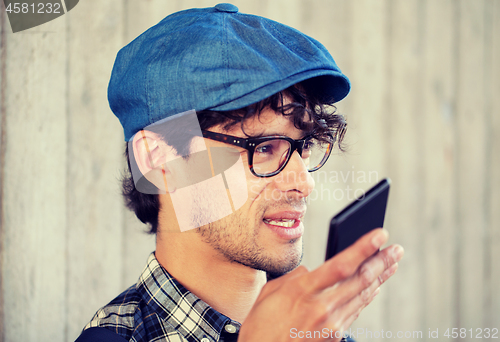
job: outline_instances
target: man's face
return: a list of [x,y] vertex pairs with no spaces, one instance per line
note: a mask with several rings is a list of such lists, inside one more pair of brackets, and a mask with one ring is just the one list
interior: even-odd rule
[[[249,171],[247,150],[232,146],[240,151],[245,167],[246,178],[248,189],[248,199],[242,207],[234,213],[222,219],[196,229],[203,240],[229,260],[274,274],[283,274],[297,267],[302,257],[302,236],[304,228],[302,221],[306,210],[306,198],[314,188],[314,182],[297,151],[295,151],[285,169],[278,175],[268,178],[258,178]],[[245,122],[244,130],[250,136],[284,135],[296,139],[302,139],[305,133],[297,129],[289,119],[267,108],[260,115]],[[242,137],[246,137],[239,124],[226,133],[218,127],[213,127],[211,131]],[[220,142],[205,139],[206,146],[230,146]],[[209,201],[211,198],[199,198],[200,201]]]

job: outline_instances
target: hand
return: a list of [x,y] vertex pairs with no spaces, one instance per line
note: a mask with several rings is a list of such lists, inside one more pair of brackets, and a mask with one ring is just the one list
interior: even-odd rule
[[[238,341],[242,342],[289,341],[340,341],[344,330],[348,329],[364,307],[369,304],[379,290],[379,286],[394,274],[403,255],[403,248],[398,245],[392,245],[379,252],[378,250],[387,241],[388,235],[384,229],[376,229],[364,235],[354,244],[313,271],[309,271],[302,266],[287,274],[271,281],[265,285],[240,330]],[[305,335],[308,330],[313,338]]]

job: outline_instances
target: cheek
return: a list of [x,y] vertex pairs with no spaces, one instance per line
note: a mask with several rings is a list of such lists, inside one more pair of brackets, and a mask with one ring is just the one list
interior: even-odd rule
[[252,174],[248,165],[247,153],[242,154],[242,159],[245,179],[246,181],[246,188],[248,193],[248,197],[245,204],[242,208],[248,212],[252,210],[258,210],[262,203],[264,198],[264,194],[266,190],[269,186],[274,180],[274,178],[264,178],[258,177]]
[[259,195],[262,191],[262,187],[261,184],[254,182],[249,182],[248,184],[249,188],[248,191],[249,197],[249,201],[254,201]]
[[234,211],[239,211],[239,215],[247,216],[251,214],[250,212],[256,210],[254,204],[256,199],[265,187],[268,182],[260,178],[253,175],[248,167],[247,159],[242,156],[235,164],[228,168],[223,172],[227,191],[232,201],[232,207]]
[[260,178],[253,175],[252,175],[249,170],[247,176],[247,180],[249,199],[250,201],[260,200],[272,181],[268,178]]
[[271,181],[269,178],[262,178],[254,176],[251,172],[248,163],[247,154],[243,154],[242,157],[248,192],[248,199],[247,203],[251,203],[261,194]]

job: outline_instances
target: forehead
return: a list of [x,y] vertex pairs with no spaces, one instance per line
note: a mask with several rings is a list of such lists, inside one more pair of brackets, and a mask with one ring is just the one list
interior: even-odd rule
[[300,139],[305,133],[294,126],[293,119],[289,116],[285,116],[279,113],[275,113],[274,111],[264,111],[259,114],[247,119],[241,123],[234,125],[227,130],[222,130],[219,126],[214,130],[216,130],[226,134],[232,135],[244,138],[251,137],[255,137],[277,135],[287,136],[294,139]]
[[[244,137],[250,136],[251,137],[271,135],[282,135],[290,137],[294,139],[299,139],[304,136],[305,132],[295,127],[294,122],[294,115],[284,115],[280,112],[275,111],[269,107],[266,107],[259,113],[245,120],[240,124],[233,125],[229,130],[225,131],[227,134]],[[311,119],[304,113],[303,121],[308,121]],[[290,102],[288,98],[283,100],[283,106]]]

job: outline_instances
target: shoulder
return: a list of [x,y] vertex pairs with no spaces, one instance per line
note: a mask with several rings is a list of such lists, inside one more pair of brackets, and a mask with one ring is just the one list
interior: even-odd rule
[[136,285],[133,285],[118,296],[105,306],[98,310],[90,322],[85,326],[84,330],[95,327],[106,328],[113,331],[123,337],[130,338],[137,326],[142,323],[142,309],[144,306],[140,295],[136,289]]
[[[98,310],[92,319],[85,327],[82,334],[102,336],[106,336],[102,341],[112,341],[105,333],[101,328],[107,329],[128,341],[138,341],[138,342],[162,339],[166,341],[184,341],[182,334],[173,326],[165,320],[161,318],[157,311],[148,303],[137,289],[137,285],[133,285],[118,296],[105,306]],[[90,340],[95,341],[100,341],[92,337]]]

